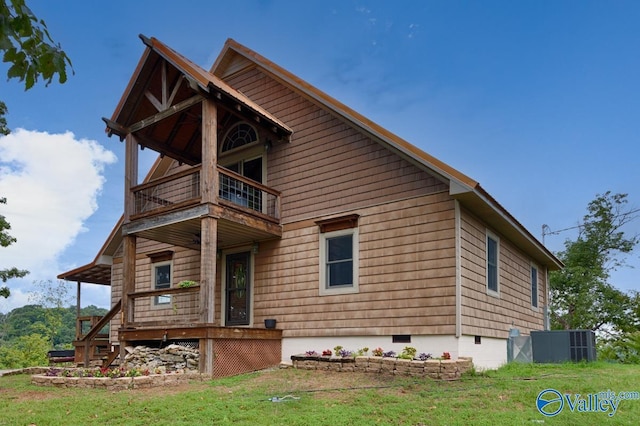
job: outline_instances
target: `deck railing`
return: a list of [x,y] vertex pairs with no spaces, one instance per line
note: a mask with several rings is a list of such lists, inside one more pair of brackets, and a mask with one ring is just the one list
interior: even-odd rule
[[[135,203],[133,215],[139,215],[168,211],[198,203],[201,198],[200,166],[192,168],[133,187]],[[245,177],[228,169],[218,166],[218,180],[219,184],[218,199],[232,203],[235,207],[272,218],[280,219],[280,192]]]
[[163,177],[137,186],[132,189],[135,199],[134,214],[141,214],[153,212],[160,210],[170,210],[197,202],[200,196],[200,167],[194,167],[194,168]]
[[229,201],[237,206],[263,214],[276,219],[280,219],[280,192],[254,181],[223,167],[218,167],[219,177],[219,199]]

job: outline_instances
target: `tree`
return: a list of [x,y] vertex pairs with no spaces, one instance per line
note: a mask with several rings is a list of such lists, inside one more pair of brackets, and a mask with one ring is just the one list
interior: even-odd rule
[[64,281],[56,281],[49,280],[45,281],[33,282],[37,290],[30,293],[30,298],[44,309],[44,321],[45,329],[43,333],[50,341],[53,347],[56,343],[56,337],[62,329],[65,311],[65,307],[71,303],[71,299],[68,293],[67,283]]
[[[25,90],[29,90],[41,78],[49,85],[57,74],[59,83],[64,84],[67,79],[67,65],[73,70],[70,60],[59,44],[54,42],[50,35],[44,20],[37,18],[27,6],[24,0],[0,0],[0,52],[3,52],[3,62],[11,64],[7,72],[8,79],[16,78],[25,83]],[[4,216],[0,215],[0,243],[3,248],[17,241],[3,231],[11,229]],[[5,135],[10,133],[7,123],[6,116],[8,109],[5,103],[0,100],[0,134]],[[11,278],[22,277],[29,272],[12,268],[4,270],[0,270],[0,278],[4,282]],[[10,294],[9,287],[0,287],[0,297],[8,298]],[[0,203],[6,203],[6,198],[0,198]]]
[[11,369],[47,365],[47,353],[50,348],[48,340],[37,333],[19,337],[8,345],[0,347],[0,367]]
[[624,255],[630,253],[639,242],[638,235],[630,236],[626,235],[622,228],[637,217],[638,210],[632,210],[627,205],[627,194],[613,194],[606,192],[589,203],[577,239],[565,241],[565,250],[557,254],[565,265],[564,269],[550,273],[551,305],[552,328],[561,329],[588,329],[596,331],[608,328],[617,332],[635,331],[640,325],[637,298],[614,287],[609,281],[611,272],[624,265]]
[[[67,79],[67,65],[73,70],[70,60],[59,44],[54,42],[49,33],[44,20],[38,19],[26,5],[24,0],[0,0],[0,50],[3,54],[3,62],[11,64],[7,72],[8,79],[16,78],[25,83],[25,90],[31,89],[40,77],[49,85],[57,73],[59,83],[64,84]],[[9,133],[6,119],[7,107],[5,103],[0,100],[0,133],[5,135]]]
[[[16,239],[10,235],[6,231],[10,229],[10,225],[6,220],[4,216],[0,214],[0,247],[6,247],[17,241]],[[27,270],[20,270],[14,267],[0,270],[0,278],[3,283],[12,278],[18,278],[23,277],[29,273]],[[0,288],[0,296],[6,298],[10,296],[10,291],[8,287],[5,286]],[[0,204],[6,204],[6,198],[0,198]]]

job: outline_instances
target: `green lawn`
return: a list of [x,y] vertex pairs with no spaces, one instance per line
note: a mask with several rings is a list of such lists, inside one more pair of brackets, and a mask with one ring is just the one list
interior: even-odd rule
[[[640,400],[621,401],[615,416],[609,417],[606,413],[577,412],[576,394],[584,396],[603,391],[640,391],[640,366],[595,363],[591,364],[537,365],[512,365],[481,375],[467,376],[457,382],[447,382],[370,374],[321,372],[281,369],[174,387],[114,392],[99,390],[46,388],[31,385],[29,375],[0,377],[0,425],[215,425],[219,424],[248,425],[501,425],[557,424],[594,425],[640,424]],[[539,393],[548,388],[571,394],[571,402],[576,405],[576,411],[571,412],[567,402],[559,414],[553,417],[545,417],[536,410],[536,399]],[[271,402],[269,398],[290,396],[279,402]]]

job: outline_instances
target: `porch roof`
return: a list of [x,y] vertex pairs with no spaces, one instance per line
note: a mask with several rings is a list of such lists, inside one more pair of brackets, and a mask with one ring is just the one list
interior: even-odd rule
[[155,38],[150,38],[140,35],[143,43],[147,46],[111,118],[103,118],[107,126],[108,135],[116,134],[122,139],[129,133],[135,133],[139,144],[150,148],[164,155],[168,155],[187,164],[194,165],[201,162],[201,129],[202,113],[201,102],[205,97],[214,100],[219,107],[218,120],[221,124],[233,117],[256,124],[272,134],[275,140],[288,140],[293,131],[288,126],[246,96],[232,88],[220,79],[189,60]]
[[118,249],[122,240],[122,233],[123,217],[120,218],[116,225],[112,230],[109,236],[92,262],[74,269],[62,273],[57,276],[58,279],[63,279],[69,281],[105,285],[111,285],[111,277],[112,257]]

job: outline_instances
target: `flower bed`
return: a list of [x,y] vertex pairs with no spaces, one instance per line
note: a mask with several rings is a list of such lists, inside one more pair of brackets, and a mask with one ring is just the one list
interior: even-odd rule
[[391,357],[369,356],[346,357],[303,355],[292,355],[291,358],[294,368],[310,370],[322,370],[348,372],[382,373],[418,377],[427,377],[444,380],[454,380],[473,368],[472,357],[460,357],[456,360],[444,359],[413,360]]

